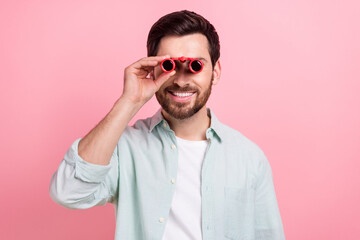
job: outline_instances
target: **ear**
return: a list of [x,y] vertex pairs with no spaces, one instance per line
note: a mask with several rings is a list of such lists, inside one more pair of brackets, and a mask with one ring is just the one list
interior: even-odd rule
[[221,67],[220,60],[218,60],[215,64],[213,72],[213,83],[211,84],[215,85],[219,82],[221,74]]

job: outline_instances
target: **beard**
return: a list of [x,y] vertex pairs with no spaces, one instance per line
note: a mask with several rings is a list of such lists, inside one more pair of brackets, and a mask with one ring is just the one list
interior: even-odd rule
[[[160,90],[155,93],[157,99],[159,103],[164,110],[166,112],[172,117],[176,119],[183,120],[191,117],[204,107],[208,100],[211,94],[213,78],[212,78],[208,87],[205,91],[200,94],[198,89],[193,88],[188,86],[181,88],[179,85],[175,84],[165,88],[164,90]],[[196,92],[196,97],[194,105],[191,107],[189,102],[176,102],[169,97],[167,97],[168,91],[187,91]]]

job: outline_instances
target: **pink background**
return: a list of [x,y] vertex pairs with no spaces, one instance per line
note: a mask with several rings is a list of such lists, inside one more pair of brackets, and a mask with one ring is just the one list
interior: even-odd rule
[[[1,111],[0,142],[1,165],[0,170],[0,239],[114,239],[115,210],[111,204],[86,210],[69,210],[56,204],[50,199],[48,191],[50,179],[71,143],[77,138],[83,136],[102,119],[122,92],[123,68],[146,55],[146,38],[151,25],[159,18],[169,12],[185,9],[193,10],[205,16],[217,28],[221,42],[222,79],[213,89],[213,93],[208,104],[222,122],[238,130],[261,147],[270,161],[280,210],[287,239],[301,240],[308,239],[360,239],[359,217],[360,211],[360,170],[360,70],[360,6],[358,1],[329,0],[217,1],[117,1],[62,0],[56,1],[44,0],[20,1],[0,1],[0,107]],[[154,97],[141,110],[133,120],[150,116],[160,107]]]

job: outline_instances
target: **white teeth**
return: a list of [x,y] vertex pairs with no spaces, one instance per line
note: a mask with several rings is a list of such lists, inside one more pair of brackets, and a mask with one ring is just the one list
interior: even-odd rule
[[172,94],[177,96],[180,97],[187,97],[192,95],[195,93],[187,93],[173,92]]

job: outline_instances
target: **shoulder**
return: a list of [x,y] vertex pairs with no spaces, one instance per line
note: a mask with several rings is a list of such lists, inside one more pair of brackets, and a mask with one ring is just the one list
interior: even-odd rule
[[140,119],[135,122],[132,126],[126,126],[126,128],[124,130],[121,138],[132,139],[141,139],[149,135],[151,124],[151,117],[144,119]]
[[239,131],[224,124],[221,124],[223,138],[222,136],[222,145],[224,146],[225,150],[232,153],[232,154],[240,158],[238,159],[245,159],[251,162],[257,166],[265,163],[268,161],[263,150],[261,149],[259,145]]
[[259,146],[253,141],[249,139],[249,138],[239,131],[221,122],[216,116],[213,111],[209,107],[208,112],[212,119],[211,126],[216,133],[221,139],[221,145],[228,151],[236,155],[241,154],[243,155],[248,153],[254,155],[258,154],[259,155],[263,154],[263,152]]
[[224,124],[222,124],[223,138],[225,144],[234,145],[240,147],[244,150],[250,151],[252,152],[263,153],[262,149],[252,140],[239,131]]
[[149,128],[150,130],[150,118],[146,118],[148,119],[140,119],[136,121],[133,125],[129,125],[125,128],[120,137],[117,144],[117,150],[122,152],[123,154],[128,153],[129,153],[135,150],[137,151],[141,151],[147,147],[148,147],[150,142],[151,142]]

